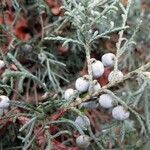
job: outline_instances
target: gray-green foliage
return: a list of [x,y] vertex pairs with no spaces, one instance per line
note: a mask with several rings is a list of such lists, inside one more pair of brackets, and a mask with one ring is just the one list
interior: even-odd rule
[[[35,124],[40,122],[47,133],[46,126],[54,124],[62,124],[60,131],[54,135],[48,133],[47,145],[47,149],[52,146],[49,141],[56,137],[67,133],[72,138],[72,131],[76,131],[82,134],[86,134],[79,126],[74,123],[75,116],[83,114],[86,110],[71,108],[69,114],[65,114],[64,118],[54,121],[50,121],[46,119],[46,116],[55,112],[57,108],[69,107],[70,102],[65,104],[61,102],[62,96],[57,93],[62,91],[60,81],[65,81],[65,85],[68,84],[68,79],[75,80],[78,75],[78,71],[83,67],[84,60],[86,60],[88,65],[88,72],[91,78],[89,79],[92,81],[90,57],[92,51],[96,51],[99,47],[103,49],[102,45],[99,45],[99,40],[111,39],[112,33],[119,33],[119,39],[114,47],[117,58],[117,62],[115,65],[115,69],[128,69],[128,71],[132,71],[144,64],[144,59],[141,63],[138,58],[133,59],[136,42],[148,42],[149,36],[144,37],[150,33],[148,21],[149,17],[145,12],[140,13],[140,0],[129,0],[129,4],[125,6],[118,0],[63,0],[63,5],[61,8],[64,12],[64,16],[57,18],[59,19],[50,26],[54,28],[54,32],[47,30],[49,27],[45,27],[44,39],[39,42],[38,46],[34,42],[36,59],[33,60],[38,67],[33,74],[17,60],[17,53],[8,53],[5,57],[3,53],[1,53],[4,60],[9,64],[15,64],[18,70],[14,71],[8,69],[3,73],[0,88],[9,94],[14,91],[13,87],[15,82],[18,81],[18,88],[17,94],[22,94],[26,86],[25,79],[28,79],[32,81],[42,88],[45,93],[46,97],[44,102],[35,106],[29,104],[18,102],[12,102],[11,106],[22,108],[29,112],[24,115],[31,114],[29,116],[30,120],[19,130],[20,132],[25,131],[25,137],[19,136],[18,138],[22,140],[25,148],[30,147],[35,137],[33,133],[33,128]],[[122,122],[116,121],[112,119],[107,122],[101,122],[101,120],[96,119],[96,124],[98,124],[98,131],[94,132],[90,127],[86,133],[89,134],[93,142],[88,149],[107,149],[109,143],[113,148],[120,149],[131,149],[142,148],[138,144],[140,143],[143,137],[143,143],[147,141],[150,134],[150,110],[149,77],[145,77],[144,72],[137,72],[137,81],[131,77],[132,83],[131,81],[127,81],[118,88],[110,89],[105,89],[105,92],[111,94],[118,104],[120,104],[130,111],[131,115],[131,119]],[[66,56],[62,57],[55,53],[55,42],[57,42],[68,48],[70,56]],[[62,36],[57,33],[66,22],[70,23],[68,34]],[[37,8],[41,11],[44,7],[47,11],[47,7],[43,1],[39,1]],[[46,94],[53,91],[56,91],[56,95],[54,94],[47,96]],[[66,145],[71,145],[71,141],[65,141]],[[15,2],[14,4],[16,9],[20,6]],[[71,70],[71,75],[67,72],[66,68]],[[104,112],[110,117],[110,112]],[[47,43],[52,43],[49,48]],[[81,98],[87,95],[82,94]],[[145,29],[145,23],[148,24]],[[144,111],[141,113],[138,109]],[[104,53],[104,50],[99,52]],[[127,139],[127,144],[124,143]],[[139,34],[143,34],[140,37]],[[149,57],[149,52],[147,57]]]

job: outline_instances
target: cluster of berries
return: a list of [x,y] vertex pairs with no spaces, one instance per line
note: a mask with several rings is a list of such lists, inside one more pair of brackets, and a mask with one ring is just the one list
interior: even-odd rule
[[[113,67],[115,62],[115,55],[111,53],[107,53],[102,56],[102,62],[95,59],[96,58],[91,58],[91,62],[92,74],[95,79],[98,78],[103,75],[104,71],[104,66],[109,67]],[[82,77],[80,77],[76,80],[75,85],[76,90],[81,93],[89,91],[88,90],[90,85],[89,76],[90,75],[85,75]],[[64,96],[65,100],[69,100],[72,95],[74,94],[74,90],[70,88],[65,91]],[[95,81],[94,79],[93,84],[93,89],[95,92],[98,91],[101,87],[101,86],[96,79]],[[111,78],[108,80],[111,80],[112,72],[111,72],[109,77],[107,78]]]
[[[116,56],[112,53],[107,53],[103,55],[101,61],[94,59],[96,58],[91,58],[91,66],[93,78],[94,78],[93,83],[93,88],[94,92],[98,91],[101,87],[101,86],[96,79],[100,77],[104,74],[104,71],[105,67],[114,67],[115,62],[116,58]],[[75,87],[77,91],[81,93],[86,92],[89,90],[90,83],[89,79],[89,75],[85,75],[83,76],[78,78],[75,83]],[[117,70],[118,71],[114,70],[113,71],[112,70],[108,76],[108,81],[111,82],[117,81],[122,79],[123,77],[123,73],[121,71]],[[74,90],[72,89],[67,89],[64,94],[64,98],[67,100],[74,94]]]
[[[130,112],[126,110],[125,109],[123,106],[119,105],[113,108],[113,107],[115,103],[115,101],[111,95],[107,94],[102,94],[98,99],[99,104],[98,105],[96,101],[86,102],[82,103],[81,105],[87,108],[97,108],[98,106],[99,105],[104,108],[107,109],[111,109],[112,107],[112,115],[114,119],[122,121],[128,118],[130,114]],[[104,71],[105,67],[114,67],[116,58],[114,54],[110,53],[107,53],[102,56],[101,61],[97,60],[94,58],[91,59],[91,64],[93,79],[94,77],[93,84],[93,91],[96,92],[100,90],[101,89],[101,85],[99,83],[96,79],[100,77],[104,74]],[[80,93],[83,93],[88,91],[90,86],[89,76],[87,75],[82,76],[84,77],[80,77],[76,80],[75,85],[76,90]],[[75,121],[75,122],[80,128],[84,130],[88,128],[90,125],[90,121],[87,116],[78,116]],[[81,135],[76,139],[76,143],[78,147],[82,148],[86,148],[89,146],[90,142],[90,137],[87,135]],[[110,82],[114,82],[122,79],[123,78],[123,74],[121,71],[117,70],[118,71],[112,70],[108,76],[108,81]],[[73,96],[75,94],[75,90],[71,88],[69,89],[67,89],[64,93],[64,99],[66,100],[70,100]]]
[[[101,59],[102,61],[97,60],[94,58],[91,59],[91,62],[92,74],[95,79],[98,78],[103,75],[104,71],[104,67],[113,67],[115,63],[116,58],[114,54],[110,53],[107,53],[103,55]],[[90,84],[89,77],[88,75],[84,75],[83,77],[80,77],[76,80],[75,85],[76,90],[80,93],[87,92],[89,89]],[[116,106],[112,111],[112,115],[115,119],[119,120],[123,120],[129,117],[129,112],[126,112],[122,106]],[[112,97],[108,94],[102,94],[99,98],[99,104],[104,108],[108,109],[113,107],[114,101]],[[117,72],[115,71],[110,72],[108,79],[109,82],[113,82],[119,80],[120,80],[123,78],[123,74],[122,72],[118,70]],[[64,99],[66,100],[70,100],[73,95],[74,95],[75,91],[74,89],[70,88],[64,92]],[[95,93],[101,89],[101,86],[97,80],[93,80],[93,89]],[[96,106],[96,103],[86,102],[81,105],[84,106],[86,105],[88,108],[88,103],[94,107],[94,103]]]

